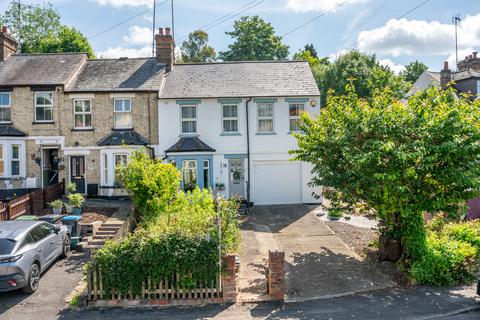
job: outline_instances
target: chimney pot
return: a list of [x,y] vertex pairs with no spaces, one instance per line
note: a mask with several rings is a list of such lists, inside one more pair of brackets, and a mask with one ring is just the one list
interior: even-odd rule
[[473,59],[473,55],[469,55],[469,60]]
[[6,26],[2,26],[2,33],[8,33],[8,27]]
[[477,56],[478,52],[473,52],[473,57],[476,58],[477,58]]
[[173,38],[171,34],[171,28],[159,28],[159,34],[155,35],[156,49],[156,57],[157,63],[165,64],[167,73],[173,68],[175,57],[174,53],[175,47],[175,43]]
[[164,28],[159,28],[159,35],[164,35]]
[[443,70],[448,70],[449,69],[448,62],[449,61],[444,61],[444,65]]
[[165,29],[165,35],[170,36],[171,34],[171,28],[167,27]]

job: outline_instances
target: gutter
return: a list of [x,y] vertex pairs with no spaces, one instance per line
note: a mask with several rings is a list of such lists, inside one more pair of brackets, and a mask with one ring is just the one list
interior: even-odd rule
[[250,189],[251,185],[250,183],[251,171],[250,150],[250,142],[249,121],[249,110],[248,105],[249,107],[249,103],[253,98],[251,97],[246,100],[245,104],[246,110],[246,124],[247,154],[247,160],[248,164],[247,169],[247,207],[250,207],[251,202],[250,195]]

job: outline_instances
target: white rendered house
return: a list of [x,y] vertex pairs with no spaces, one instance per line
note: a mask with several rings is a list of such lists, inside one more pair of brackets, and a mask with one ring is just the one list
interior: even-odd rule
[[319,92],[307,61],[273,61],[268,62],[245,62],[182,64],[174,65],[166,74],[159,93],[158,112],[159,144],[156,148],[156,155],[168,162],[174,162],[183,175],[182,186],[187,187],[197,185],[202,188],[212,188],[223,196],[244,198],[255,204],[319,203],[311,193],[320,194],[319,188],[312,188],[307,185],[311,178],[311,164],[291,161],[289,150],[297,149],[297,142],[291,133],[298,130],[300,112],[318,114],[320,109]]

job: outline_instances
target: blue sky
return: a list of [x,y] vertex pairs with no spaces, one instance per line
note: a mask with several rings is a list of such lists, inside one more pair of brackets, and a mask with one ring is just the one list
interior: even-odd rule
[[[252,7],[236,16],[257,14],[272,24],[280,36],[322,13],[329,12],[313,22],[284,37],[284,42],[290,46],[290,52],[293,53],[307,43],[313,43],[320,55],[333,57],[354,45],[364,51],[375,52],[380,60],[398,71],[402,66],[417,58],[429,65],[433,71],[441,68],[443,59],[454,63],[454,31],[451,20],[453,14],[460,14],[463,20],[459,28],[459,56],[462,57],[474,50],[480,50],[480,0],[432,0],[398,21],[397,18],[426,0],[341,0],[186,0],[175,0],[175,29],[177,41],[192,31],[215,21],[219,18],[236,10],[250,3]],[[98,56],[109,57],[128,56],[132,57],[149,55],[151,48],[152,0],[50,0],[62,16],[63,23],[77,28],[89,37],[137,14],[147,10],[149,11],[128,22],[90,40]],[[224,22],[208,30],[211,45],[218,51],[225,49],[232,40],[224,32],[231,29],[234,19],[229,19]],[[170,26],[170,0],[157,7],[157,26]],[[6,9],[9,0],[0,0],[0,13]],[[39,0],[22,0],[23,3],[45,3]],[[157,0],[158,5],[163,0]]]

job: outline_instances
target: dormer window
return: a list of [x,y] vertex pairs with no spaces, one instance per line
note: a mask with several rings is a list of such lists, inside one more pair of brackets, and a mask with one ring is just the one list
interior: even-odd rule
[[53,92],[48,92],[37,91],[35,94],[35,122],[53,122]]
[[10,101],[11,97],[9,92],[0,92],[0,123],[7,123],[11,121],[11,115],[10,106],[11,102]]

